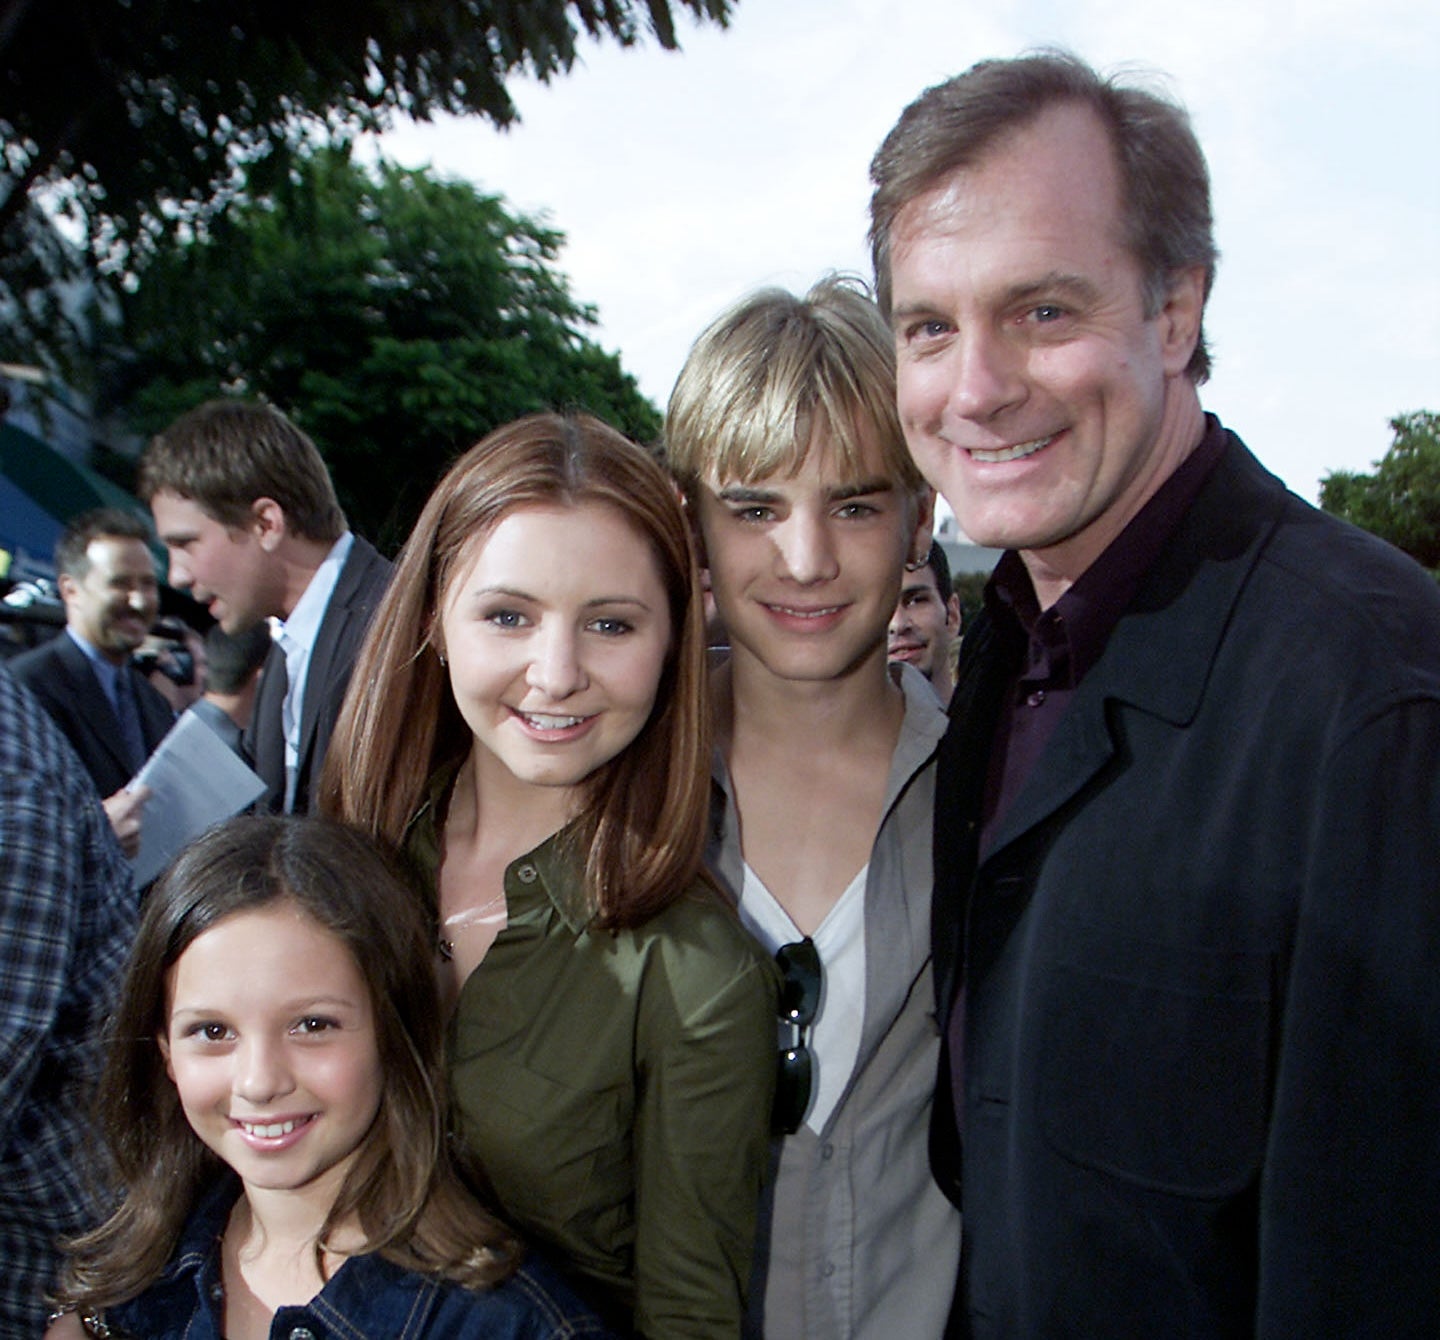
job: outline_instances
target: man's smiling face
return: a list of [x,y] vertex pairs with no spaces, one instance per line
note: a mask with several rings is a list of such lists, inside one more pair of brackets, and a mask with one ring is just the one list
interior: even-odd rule
[[1194,444],[1193,424],[1179,408],[1194,391],[1183,372],[1197,335],[1204,276],[1183,271],[1159,311],[1147,316],[1141,268],[1124,241],[1118,166],[1104,129],[1089,108],[1060,103],[1005,137],[974,166],[960,170],[909,202],[896,216],[892,252],[892,318],[898,357],[898,404],[907,442],[924,475],[949,501],[965,534],[981,545],[1040,553],[1074,576],[1088,567]]

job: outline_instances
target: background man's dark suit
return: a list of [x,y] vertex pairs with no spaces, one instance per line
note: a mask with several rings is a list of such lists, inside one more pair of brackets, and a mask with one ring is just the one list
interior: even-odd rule
[[[389,582],[392,565],[357,534],[330,599],[309,661],[301,717],[300,756],[293,812],[306,814],[310,807],[311,786],[317,780],[358,652],[375,610]],[[284,652],[277,642],[266,661],[246,742],[257,772],[267,783],[267,793],[261,804],[276,812],[282,808],[285,794],[285,754],[282,712],[286,684]]]
[[[10,660],[10,670],[40,701],[65,734],[95,782],[102,799],[113,795],[130,781],[135,771],[125,756],[120,727],[108,697],[86,655],[64,631],[46,643]],[[152,751],[174,723],[174,715],[168,703],[132,665],[125,667],[134,689],[146,754]]]
[[956,1200],[964,1178],[966,1314],[956,1335],[1006,1337],[1433,1335],[1440,1308],[1440,778],[1440,589],[1398,552],[1289,496],[1232,435],[1222,459],[1110,637],[977,867],[975,837],[998,693],[1018,654],[985,615],[966,635],[938,784],[934,966],[943,1022],[964,971],[963,1142],[948,1102],[935,1103],[936,1175]]

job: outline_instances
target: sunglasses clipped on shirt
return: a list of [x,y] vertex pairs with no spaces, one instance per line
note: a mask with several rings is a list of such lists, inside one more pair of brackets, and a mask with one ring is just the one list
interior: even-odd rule
[[782,977],[779,1012],[780,1041],[776,1090],[772,1118],[772,1132],[776,1134],[794,1134],[802,1122],[812,1094],[814,1063],[807,1039],[818,1009],[821,990],[821,961],[813,940],[806,938],[782,945],[775,955]]

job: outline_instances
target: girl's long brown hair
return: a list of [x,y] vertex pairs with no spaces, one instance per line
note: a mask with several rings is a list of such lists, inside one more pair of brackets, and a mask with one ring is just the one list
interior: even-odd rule
[[182,854],[148,896],[113,1025],[98,1101],[101,1123],[122,1201],[111,1219],[74,1243],[58,1295],[60,1303],[94,1312],[138,1296],[163,1273],[197,1200],[224,1172],[224,1164],[189,1127],[157,1041],[167,1031],[166,980],[169,971],[196,938],[229,916],[288,900],[340,939],[355,960],[368,989],[384,1081],[380,1107],[316,1242],[317,1259],[337,1226],[353,1219],[364,1233],[364,1253],[376,1253],[402,1266],[482,1288],[510,1274],[520,1255],[517,1241],[465,1190],[451,1161],[447,1136],[443,1036],[429,922],[406,883],[361,833],[320,818],[241,817],[211,830]]
[[675,486],[651,455],[592,416],[543,414],[524,418],[497,430],[464,454],[438,483],[407,542],[358,660],[327,754],[321,782],[321,808],[396,850],[423,797],[427,780],[440,765],[465,757],[473,740],[453,698],[433,637],[449,586],[482,539],[513,509],[530,505],[571,506],[600,502],[619,511],[648,541],[669,599],[673,640],[651,717],[631,745],[585,780],[583,807],[572,829],[576,849],[585,859],[585,888],[598,925],[612,929],[641,924],[679,896],[700,870],[708,802],[710,737],[704,686],[704,625],[694,558]]

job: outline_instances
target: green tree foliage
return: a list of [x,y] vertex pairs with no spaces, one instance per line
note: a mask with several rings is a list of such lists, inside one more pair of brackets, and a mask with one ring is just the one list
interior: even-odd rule
[[1321,482],[1320,503],[1325,510],[1353,522],[1392,543],[1433,571],[1440,571],[1440,413],[1422,410],[1397,416],[1389,422],[1395,437],[1372,474],[1343,471],[1330,472]]
[[382,163],[373,172],[355,163],[345,149],[323,149],[300,159],[280,190],[234,207],[203,236],[159,249],[124,303],[127,362],[117,373],[115,399],[137,432],[149,434],[201,400],[225,392],[264,397],[281,407],[312,435],[330,464],[344,505],[355,527],[391,547],[402,540],[444,464],[490,429],[528,412],[554,408],[586,408],[644,443],[659,434],[659,415],[618,361],[587,337],[596,314],[575,299],[556,263],[563,236],[469,185]]
[[957,573],[952,578],[952,591],[960,600],[962,631],[970,626],[973,620],[978,617],[984,606],[983,592],[990,575],[987,571],[980,573]]
[[[35,183],[65,179],[93,210],[123,232],[165,203],[208,202],[232,179],[236,165],[290,144],[305,121],[357,128],[384,124],[396,111],[424,120],[438,112],[479,114],[503,126],[516,118],[505,80],[522,69],[544,80],[573,66],[581,35],[635,44],[647,29],[664,48],[676,47],[673,8],[724,24],[731,0],[538,0],[316,0],[287,4],[266,0],[144,0],[7,0],[0,12],[0,122],[5,176],[22,198]],[[6,200],[0,222],[19,207]]]
[[517,116],[505,82],[518,72],[545,80],[572,67],[582,37],[636,44],[648,31],[663,48],[676,47],[675,11],[724,25],[733,0],[243,0],[2,0],[0,15],[0,355],[64,363],[68,332],[42,320],[33,271],[14,263],[27,257],[26,237],[42,225],[36,200],[68,219],[82,242],[68,255],[68,279],[92,268],[119,270],[164,235],[227,208],[244,181],[282,180],[292,151],[309,140],[386,126],[397,113],[425,120],[437,113],[477,114],[503,126]]

